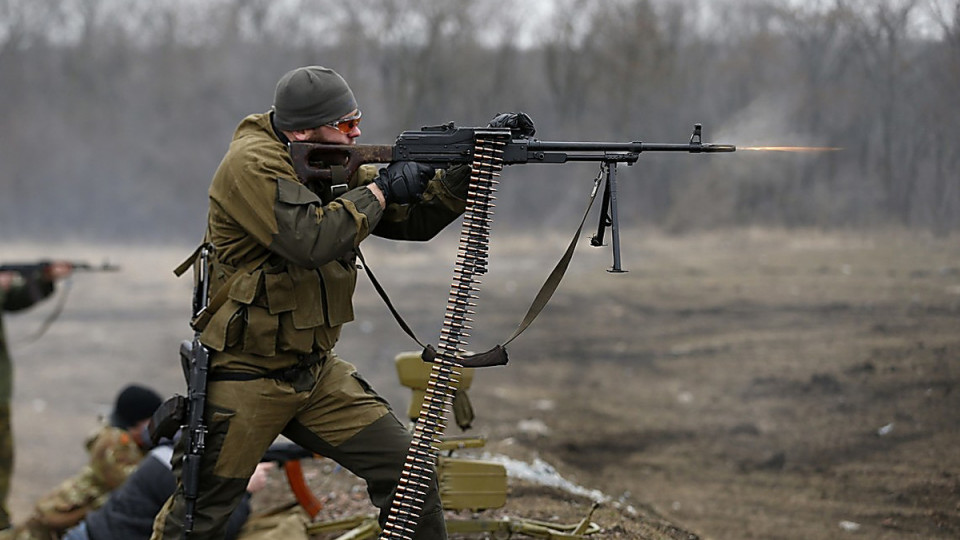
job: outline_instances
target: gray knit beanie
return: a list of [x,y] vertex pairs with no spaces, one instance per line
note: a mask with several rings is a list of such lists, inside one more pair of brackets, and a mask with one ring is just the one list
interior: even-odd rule
[[344,79],[333,70],[319,66],[306,66],[289,71],[279,81],[276,87],[273,109],[275,126],[281,130],[290,131],[316,128],[339,119],[358,108],[355,97]]

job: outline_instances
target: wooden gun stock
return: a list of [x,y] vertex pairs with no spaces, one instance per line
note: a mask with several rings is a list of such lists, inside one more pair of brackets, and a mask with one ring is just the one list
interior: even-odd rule
[[394,160],[394,145],[346,145],[293,143],[290,147],[291,157],[296,171],[302,182],[306,184],[316,182],[322,185],[345,184],[361,165],[375,163],[388,163]]

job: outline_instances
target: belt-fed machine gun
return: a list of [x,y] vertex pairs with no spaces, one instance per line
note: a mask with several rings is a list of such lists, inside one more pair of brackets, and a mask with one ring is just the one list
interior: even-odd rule
[[[413,430],[413,438],[381,538],[409,540],[420,516],[424,494],[430,489],[431,463],[437,463],[438,448],[445,426],[446,407],[454,393],[462,370],[477,367],[504,365],[508,362],[506,346],[529,326],[549,300],[562,278],[602,180],[604,181],[603,207],[593,245],[602,245],[606,227],[612,230],[613,263],[612,272],[622,272],[620,256],[619,219],[617,203],[617,164],[634,164],[643,152],[717,153],[736,151],[733,145],[703,144],[701,126],[697,124],[689,141],[685,144],[577,142],[549,142],[536,140],[510,128],[493,127],[459,128],[450,124],[401,133],[394,145],[336,145],[312,143],[291,143],[292,161],[302,182],[328,200],[340,190],[350,187],[347,183],[361,164],[412,161],[443,167],[469,163],[471,174],[453,279],[443,325],[437,346],[425,345],[409,329],[366,267],[375,287],[403,329],[424,348],[420,356],[431,364],[423,405]],[[542,287],[520,325],[504,342],[484,353],[466,354],[467,336],[480,276],[486,272],[494,195],[502,166],[529,163],[564,163],[573,161],[600,162],[601,169],[594,182],[583,218],[568,248]]]
[[372,163],[387,163],[397,161],[416,161],[441,168],[457,164],[471,164],[475,157],[475,141],[478,136],[504,135],[507,139],[498,158],[503,165],[532,164],[561,164],[571,162],[598,162],[603,168],[605,177],[600,224],[590,243],[595,246],[603,245],[605,228],[611,228],[611,242],[614,260],[610,272],[621,272],[618,205],[617,200],[617,164],[634,165],[642,153],[663,152],[705,154],[735,152],[736,145],[702,143],[702,124],[696,124],[688,143],[610,142],[571,142],[543,141],[514,135],[509,128],[459,127],[451,123],[402,132],[393,145],[341,145],[306,142],[290,142],[291,156],[299,177],[308,185],[312,183],[329,196],[346,189],[348,180],[361,165]]

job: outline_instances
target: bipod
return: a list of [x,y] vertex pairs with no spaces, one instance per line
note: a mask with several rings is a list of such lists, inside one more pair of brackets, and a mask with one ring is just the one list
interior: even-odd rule
[[613,256],[613,265],[607,272],[614,273],[624,273],[621,263],[621,257],[617,186],[617,168],[618,160],[610,159],[602,162],[600,166],[600,174],[605,175],[600,215],[596,234],[591,237],[590,244],[595,247],[600,247],[604,245],[604,233],[607,228],[611,228],[611,241]]

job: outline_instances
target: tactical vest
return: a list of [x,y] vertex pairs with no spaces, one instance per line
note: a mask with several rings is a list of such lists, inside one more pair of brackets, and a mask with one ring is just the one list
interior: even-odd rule
[[[201,334],[201,342],[217,351],[231,350],[260,356],[271,357],[279,353],[305,353],[317,350],[331,350],[339,336],[341,325],[354,319],[352,301],[357,275],[355,256],[336,260],[314,270],[283,263],[271,264],[276,257],[269,257],[251,270],[238,269],[221,262],[214,255],[211,273],[211,297],[216,297],[222,287],[228,287],[224,304],[215,312]],[[230,279],[238,272],[237,278]]]
[[[266,248],[275,232],[274,207],[278,202],[288,206],[319,205],[319,196],[297,182],[277,182],[276,178],[296,178],[288,152],[270,128],[269,115],[251,115],[240,124],[229,151],[218,169],[210,190],[211,204],[206,242],[214,247],[210,271],[210,305],[203,319],[195,322],[195,329],[201,330],[201,342],[213,350],[244,358],[243,364],[272,368],[294,363],[289,357],[311,352],[331,350],[339,337],[341,325],[354,319],[352,300],[357,278],[356,256],[352,251],[316,269],[302,267],[290,262]],[[351,188],[367,183],[376,175],[375,167],[363,166],[349,181]],[[251,166],[265,173],[239,181],[250,173]],[[183,272],[193,261],[185,262],[178,271]],[[221,365],[215,356],[213,365]]]

